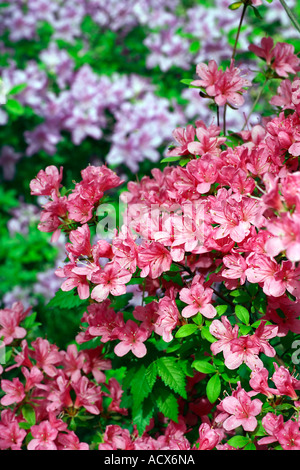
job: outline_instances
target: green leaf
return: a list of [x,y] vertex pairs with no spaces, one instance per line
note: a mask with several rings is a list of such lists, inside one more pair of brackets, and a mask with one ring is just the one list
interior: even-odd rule
[[221,316],[222,315],[227,311],[228,307],[228,305],[218,305],[215,307],[218,314],[219,315]]
[[161,162],[161,163],[174,162],[180,160],[181,156],[175,156],[171,157],[167,157],[162,159]]
[[259,12],[257,8],[252,5],[252,8],[254,12],[256,18],[262,20],[260,19],[264,19],[263,18]]
[[33,407],[27,404],[22,407],[22,414],[27,423],[31,426],[35,425],[36,421],[36,417],[35,412]]
[[215,373],[216,371],[215,367],[211,364],[208,362],[204,360],[195,360],[192,364],[193,367],[198,371],[205,374]]
[[246,335],[252,330],[251,326],[249,326],[239,323],[236,324],[239,326],[239,330],[242,335]]
[[150,394],[151,390],[148,380],[146,376],[146,369],[145,365],[141,365],[135,374],[132,380],[130,385],[134,403],[134,406],[139,406],[148,395]]
[[180,159],[179,164],[180,166],[184,167],[191,159],[190,157],[184,157]]
[[5,105],[5,109],[9,112],[14,115],[19,116],[23,115],[25,110],[23,106],[17,101],[13,99],[8,99]]
[[243,323],[247,325],[249,325],[250,316],[248,310],[244,307],[240,305],[236,305],[235,308],[235,313],[238,319]]
[[32,328],[36,326],[40,326],[41,324],[40,322],[36,322],[36,320],[37,312],[33,312],[32,314],[26,317],[22,325],[26,330],[32,329]]
[[192,317],[192,320],[195,324],[199,326],[202,325],[203,320],[203,316],[202,316],[199,311],[195,316]]
[[230,293],[230,296],[234,297],[233,303],[244,303],[251,302],[251,298],[249,294],[247,292],[240,290],[235,290]]
[[139,435],[141,435],[144,433],[145,429],[149,424],[150,420],[153,416],[154,412],[154,405],[153,400],[149,398],[144,400],[141,406],[133,406],[132,413],[132,421],[134,425],[136,425]]
[[235,2],[229,5],[228,8],[231,10],[235,10],[239,8],[243,5],[243,2],[242,1],[239,1]]
[[72,309],[81,305],[82,305],[87,302],[83,300],[77,295],[77,293],[76,289],[70,290],[72,291],[65,292],[60,289],[56,292],[55,296],[51,299],[47,305],[47,307],[55,308]]
[[168,418],[175,422],[178,422],[178,418],[179,408],[177,400],[175,396],[167,387],[160,383],[157,383],[153,390],[153,398],[158,408],[163,415]]
[[244,449],[245,450],[252,450],[250,451],[256,450],[256,447],[254,443],[251,442],[245,446]]
[[157,369],[156,362],[154,361],[147,367],[146,374],[146,378],[149,386],[152,391],[152,389],[156,381],[157,375]]
[[197,332],[198,326],[195,324],[186,324],[179,328],[175,335],[176,338],[181,338],[186,337],[192,335],[196,330]]
[[211,343],[212,343],[218,340],[210,333],[209,329],[210,328],[206,326],[201,328],[201,336],[205,339]]
[[190,46],[189,50],[191,54],[197,53],[199,50],[201,45],[199,41],[193,41],[190,45]]
[[211,403],[215,403],[219,396],[221,392],[221,383],[220,378],[218,374],[213,375],[207,383],[206,390],[207,397]]
[[23,84],[19,84],[15,86],[8,92],[8,96],[11,95],[15,95],[22,92],[22,91],[26,89],[28,85],[25,83],[21,83]]
[[19,422],[18,424],[21,429],[29,430],[31,427],[31,425],[27,422]]
[[180,395],[184,398],[188,397],[187,396],[185,386],[186,388],[186,379],[185,375],[178,362],[175,357],[162,357],[156,360],[157,370],[159,375],[164,383],[174,391]]
[[193,83],[194,79],[183,79],[179,81],[181,82],[179,83],[182,83],[186,85],[190,85],[192,81]]
[[296,17],[292,11],[288,6],[284,0],[280,0],[280,2],[285,10],[291,21],[291,22],[297,30],[299,33],[300,31],[300,26]]
[[249,438],[245,436],[239,435],[235,435],[237,436],[234,436],[226,442],[229,444],[229,445],[235,448],[241,448],[248,444],[249,444]]

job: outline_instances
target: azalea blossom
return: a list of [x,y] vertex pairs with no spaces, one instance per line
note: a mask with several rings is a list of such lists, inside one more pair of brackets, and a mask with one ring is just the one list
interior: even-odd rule
[[231,396],[225,397],[222,401],[222,407],[230,416],[223,421],[223,426],[226,431],[230,431],[237,428],[237,427],[242,426],[245,431],[254,431],[257,426],[257,421],[256,417],[261,411],[263,403],[258,399],[251,400],[251,399],[247,392],[242,388],[238,393],[236,397]]
[[91,275],[91,281],[97,286],[93,288],[91,294],[91,298],[96,300],[97,302],[101,302],[107,298],[110,293],[115,296],[119,296],[126,293],[126,284],[131,280],[132,274],[125,269],[120,267],[117,262],[113,262],[106,264],[104,268]]
[[200,276],[195,276],[192,283],[191,288],[183,288],[180,292],[179,296],[181,300],[189,305],[182,310],[182,316],[186,318],[193,316],[199,313],[208,318],[212,318],[216,316],[217,313],[215,307],[211,303],[213,293],[212,289],[204,287],[200,280]]
[[122,357],[130,351],[132,351],[134,355],[140,358],[146,355],[147,350],[144,342],[149,336],[148,331],[142,327],[139,327],[133,320],[128,320],[123,328],[119,329],[116,329],[115,333],[120,341],[115,347],[114,350],[115,354]]

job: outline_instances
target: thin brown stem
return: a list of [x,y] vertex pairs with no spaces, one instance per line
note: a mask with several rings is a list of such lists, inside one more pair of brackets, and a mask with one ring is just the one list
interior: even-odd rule
[[242,13],[240,20],[236,37],[231,59],[233,60],[235,58],[237,47],[238,42],[241,30],[242,25],[245,15],[248,4],[247,1],[245,4],[244,2]]
[[[233,61],[235,57],[237,49],[238,42],[241,30],[242,25],[245,15],[248,6],[248,2],[245,2],[243,6],[243,8],[239,24],[235,41],[231,58],[231,61]],[[223,117],[223,131],[225,137],[226,135],[226,114],[227,106],[226,102],[224,106]]]

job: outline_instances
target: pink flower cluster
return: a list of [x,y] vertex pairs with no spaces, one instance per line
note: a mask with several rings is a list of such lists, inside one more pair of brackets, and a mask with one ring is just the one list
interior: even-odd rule
[[[79,351],[75,344],[69,345],[65,351],[52,344],[47,340],[39,337],[29,344],[27,339],[22,339],[27,334],[24,328],[15,326],[10,329],[9,336],[5,325],[0,334],[6,339],[6,344],[10,344],[10,338],[14,337],[16,347],[12,365],[5,368],[5,372],[14,369],[19,369],[19,375],[11,380],[1,379],[2,396],[1,401],[2,408],[0,426],[0,448],[17,450],[24,446],[24,441],[29,432],[32,436],[27,445],[28,450],[89,450],[89,444],[80,441],[75,433],[68,428],[68,423],[61,419],[60,415],[66,414],[71,417],[83,411],[88,414],[99,415],[103,410],[103,397],[112,397],[107,413],[128,413],[119,407],[122,394],[120,384],[114,379],[110,379],[103,390],[101,385],[107,381],[104,371],[111,369],[111,361],[105,358],[101,347]],[[26,421],[27,415],[21,412],[24,407],[31,408],[35,424],[29,425]],[[16,316],[24,308],[20,305],[14,305],[13,310]],[[1,309],[1,316],[9,315],[10,311]],[[2,368],[1,373],[5,374]]]
[[[120,227],[114,227],[109,240],[95,239],[92,230],[98,224],[97,211],[107,191],[120,186],[122,180],[106,166],[89,166],[81,172],[81,179],[72,190],[61,191],[62,171],[52,166],[43,169],[31,183],[32,195],[49,197],[41,216],[40,229],[54,233],[54,240],[61,231],[69,235],[65,248],[67,260],[55,273],[64,280],[61,287],[63,291],[73,291],[80,299],[89,301],[82,318],[82,327],[76,338],[77,345],[70,345],[64,353],[40,337],[29,347],[25,340],[15,360],[26,380],[2,381],[3,405],[23,403],[33,385],[45,396],[47,413],[76,412],[81,408],[93,415],[114,412],[126,416],[127,410],[121,406],[122,387],[114,380],[107,383],[104,371],[111,367],[104,355],[108,350],[121,359],[125,356],[136,365],[154,348],[153,341],[157,341],[162,351],[187,354],[196,370],[203,365],[216,383],[223,381],[231,388],[233,372],[250,375],[246,388],[236,379],[237,389],[229,393],[218,403],[208,402],[210,379],[206,389],[207,397],[200,391],[206,374],[188,370],[184,390],[189,393],[189,399],[177,398],[178,423],[159,415],[160,429],[155,428],[152,418],[143,433],[109,423],[103,434],[99,450],[179,449],[222,450],[231,448],[230,439],[239,427],[246,433],[255,433],[261,421],[262,428],[250,443],[257,448],[277,442],[286,449],[299,447],[299,424],[294,412],[298,413],[300,382],[278,356],[281,338],[300,331],[299,309],[300,301],[300,194],[299,190],[300,120],[298,101],[300,81],[296,79],[291,86],[290,103],[283,100],[278,115],[235,135],[236,145],[214,125],[207,126],[200,120],[174,131],[175,144],[169,149],[169,162],[179,160],[180,165],[168,165],[135,182],[130,181],[120,200],[126,205]],[[248,86],[233,63],[224,73],[211,61],[208,66],[199,65],[200,85],[219,106],[242,104],[244,86]],[[270,49],[270,68],[275,63],[277,76],[283,70],[293,75],[297,72],[293,52],[281,45]],[[49,446],[58,446],[58,435],[47,425],[32,429],[33,440],[28,444],[35,449],[42,435],[48,434]],[[113,302],[123,299],[136,283],[141,294],[141,303],[118,309]],[[290,413],[286,421],[273,414],[281,404]],[[189,425],[197,428],[196,442],[189,442]],[[190,343],[171,341],[195,333]],[[89,341],[98,346],[96,350],[83,349]],[[198,360],[198,348],[208,361]],[[154,383],[159,368],[154,361]],[[175,383],[161,374],[162,382]],[[105,400],[108,396],[114,400],[106,407]],[[247,299],[247,308],[242,305],[243,294]],[[46,413],[40,421],[51,421]],[[202,338],[212,343],[203,347]],[[24,337],[15,329],[17,339]],[[234,303],[230,294],[238,296]],[[225,302],[231,312],[226,313]]]
[[[291,397],[298,409],[299,404],[298,397],[295,390],[300,390],[300,381],[293,377],[287,368],[279,366],[274,362],[275,372],[271,378],[277,388],[270,388],[268,384],[269,374],[268,369],[262,368],[252,374],[249,384],[253,390],[247,392],[242,388],[239,381],[236,390],[233,390],[231,396],[226,396],[217,407],[216,414],[214,420],[214,425],[228,433],[241,426],[245,431],[254,432],[258,425],[258,415],[261,415],[263,403],[259,398],[252,399],[252,397],[258,394],[262,394],[271,398],[276,395],[278,403],[283,395]],[[300,450],[300,435],[299,422],[291,418],[285,421],[283,415],[277,415],[271,412],[267,412],[262,419],[262,426],[265,432],[266,436],[257,440],[256,445],[258,449],[275,442],[280,444],[284,450]]]
[[[82,181],[76,184],[74,190],[67,196],[62,196],[59,191],[62,179],[62,167],[59,171],[55,166],[48,166],[45,171],[41,170],[36,177],[30,184],[31,194],[37,196],[46,196],[48,201],[43,207],[39,229],[45,232],[54,232],[52,239],[57,240],[61,231],[60,227],[66,225],[72,221],[78,222],[84,224],[93,218],[94,212],[103,196],[105,191],[118,186],[120,183],[120,178],[112,171],[105,166],[99,167],[90,166],[81,172]],[[85,255],[88,253],[77,253],[77,255]],[[75,242],[77,237],[75,236]]]
[[245,88],[251,86],[251,82],[241,75],[241,70],[234,65],[234,61],[232,61],[230,66],[224,71],[218,68],[218,66],[215,60],[210,60],[208,64],[202,63],[198,64],[196,68],[197,75],[200,77],[200,80],[195,80],[191,82],[191,85],[202,88],[204,89],[208,97],[212,97],[218,106],[223,106],[227,104],[237,108],[244,104],[244,99],[242,95],[246,91]]
[[254,371],[263,367],[263,363],[259,356],[260,351],[269,357],[274,357],[276,353],[275,349],[269,344],[269,340],[277,336],[278,332],[278,326],[266,325],[266,321],[262,321],[253,335],[244,335],[238,336],[239,332],[239,328],[236,323],[233,328],[228,318],[224,314],[219,321],[214,319],[210,326],[210,332],[218,340],[211,345],[211,350],[214,355],[223,352],[226,367],[230,369],[236,369],[244,362],[250,369]]

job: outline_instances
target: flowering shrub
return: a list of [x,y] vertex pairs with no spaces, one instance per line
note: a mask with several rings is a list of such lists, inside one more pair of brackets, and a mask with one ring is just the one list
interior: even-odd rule
[[[300,450],[299,399],[300,382],[296,374],[298,360],[292,349],[300,333],[300,143],[300,60],[292,45],[266,37],[248,49],[264,63],[257,75],[263,86],[253,107],[238,131],[227,130],[226,110],[240,107],[253,84],[236,62],[236,48],[246,10],[260,5],[262,1],[233,3],[232,9],[243,8],[230,63],[224,68],[215,60],[199,62],[196,68],[197,79],[183,79],[211,104],[216,119],[209,125],[199,119],[173,131],[174,140],[159,168],[137,180],[127,182],[107,165],[88,165],[72,185],[66,185],[64,167],[47,165],[30,182],[31,195],[42,199],[38,230],[51,235],[53,244],[65,237],[64,257],[55,272],[62,285],[46,308],[72,312],[80,318],[74,337],[62,347],[43,335],[43,324],[33,310],[18,301],[0,311],[1,396],[0,448],[16,450],[221,450],[234,449],[257,450],[273,449]],[[266,84],[276,80],[277,90],[270,100],[274,114],[263,118],[260,124],[248,127],[250,115],[261,97]]]

